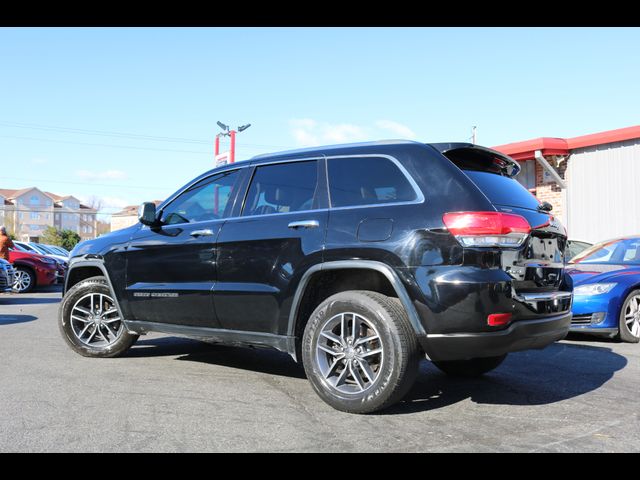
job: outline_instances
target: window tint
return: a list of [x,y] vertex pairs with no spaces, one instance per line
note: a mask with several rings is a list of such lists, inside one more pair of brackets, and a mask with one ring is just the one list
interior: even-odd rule
[[231,206],[229,202],[239,175],[239,170],[233,170],[203,180],[184,192],[163,210],[163,217],[165,224],[175,224],[220,219],[228,216]]
[[336,158],[328,160],[328,166],[329,184],[332,207],[367,205],[409,201],[416,200],[416,193],[406,177],[397,166],[390,159],[379,157],[362,157],[358,158]]
[[261,215],[309,210],[314,209],[314,200],[317,181],[317,161],[311,161],[261,166],[256,168],[243,210],[242,216]]
[[523,208],[536,210],[540,203],[530,192],[519,183],[515,179],[495,173],[467,170],[463,171],[487,197],[492,203],[505,206],[513,206]]
[[636,238],[626,239],[614,240],[596,244],[580,253],[570,261],[573,263],[578,263],[582,264],[595,263],[622,264],[627,264],[636,265],[640,264],[640,241]]

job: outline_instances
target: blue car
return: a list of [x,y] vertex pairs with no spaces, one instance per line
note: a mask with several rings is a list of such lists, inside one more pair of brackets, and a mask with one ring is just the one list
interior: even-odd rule
[[624,237],[595,244],[574,257],[567,266],[567,273],[572,277],[574,284],[573,320],[571,326],[571,331],[599,334],[618,338],[624,341],[636,343],[640,341],[640,237]]

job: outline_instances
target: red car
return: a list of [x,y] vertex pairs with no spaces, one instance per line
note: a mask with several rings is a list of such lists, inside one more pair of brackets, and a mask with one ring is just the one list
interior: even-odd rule
[[38,286],[47,286],[56,283],[57,279],[58,268],[57,264],[54,260],[43,255],[29,253],[15,250],[9,251],[9,260],[13,265],[15,269],[15,277],[14,290],[20,293],[26,293]]

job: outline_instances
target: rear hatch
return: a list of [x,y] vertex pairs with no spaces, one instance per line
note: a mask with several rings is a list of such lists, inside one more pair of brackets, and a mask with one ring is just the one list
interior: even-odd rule
[[563,279],[564,259],[567,238],[564,226],[548,212],[541,209],[542,205],[535,197],[514,178],[520,170],[519,165],[511,158],[498,152],[470,144],[440,144],[434,146],[465,173],[468,177],[487,198],[498,212],[518,215],[525,218],[531,227],[531,232],[522,245],[517,248],[501,248],[501,268],[513,278],[513,286],[517,294],[532,297],[544,292],[552,293],[559,290]]

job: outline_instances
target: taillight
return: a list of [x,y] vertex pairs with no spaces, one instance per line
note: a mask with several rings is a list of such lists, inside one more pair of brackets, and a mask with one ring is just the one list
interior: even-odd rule
[[443,215],[443,221],[446,227],[462,246],[469,247],[518,247],[524,242],[531,231],[531,227],[526,219],[519,215],[496,212],[452,212]]

